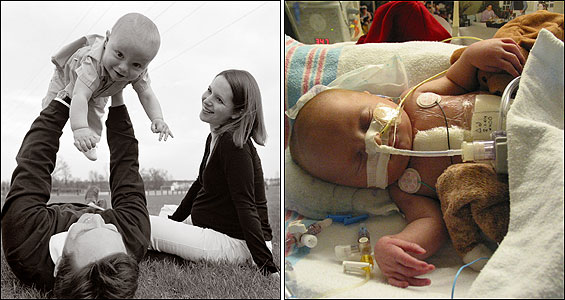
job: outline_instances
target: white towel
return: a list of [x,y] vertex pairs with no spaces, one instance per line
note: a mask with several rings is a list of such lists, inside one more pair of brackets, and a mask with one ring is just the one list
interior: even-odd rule
[[530,53],[521,78],[516,98],[510,109],[507,122],[508,140],[508,157],[510,200],[510,220],[508,233],[496,251],[469,290],[467,297],[508,298],[564,298],[564,292],[564,103],[564,49],[563,42],[557,39],[548,30],[542,30]]

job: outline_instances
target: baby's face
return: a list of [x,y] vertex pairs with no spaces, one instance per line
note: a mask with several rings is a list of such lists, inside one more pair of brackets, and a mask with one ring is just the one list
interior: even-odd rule
[[112,80],[117,81],[134,81],[148,66],[157,53],[158,47],[150,43],[144,43],[138,42],[133,38],[126,34],[116,33],[112,33],[106,45],[102,59],[102,63]]
[[[357,187],[367,187],[367,160],[368,156],[365,150],[365,135],[370,125],[374,109],[379,105],[384,105],[396,108],[396,104],[387,99],[366,93],[332,89],[319,94],[302,108],[294,125],[294,131],[296,143],[291,144],[291,150],[294,158],[306,171],[319,178],[338,184]],[[396,141],[393,147],[401,149],[412,149],[412,129],[410,120],[407,114],[402,109],[401,122],[396,127]],[[388,167],[388,184],[395,182],[401,175],[407,166],[410,157],[405,156],[391,155]],[[391,129],[388,145],[392,147],[394,129]],[[377,135],[376,140],[378,144],[382,144],[381,139]]]

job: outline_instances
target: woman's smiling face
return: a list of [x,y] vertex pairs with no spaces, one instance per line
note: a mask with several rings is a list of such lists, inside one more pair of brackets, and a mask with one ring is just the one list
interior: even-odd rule
[[204,122],[208,123],[213,127],[217,128],[224,124],[234,115],[233,110],[234,106],[233,101],[233,93],[231,87],[226,79],[222,76],[216,76],[206,91],[202,94],[202,109],[200,113],[200,119]]
[[[396,108],[396,104],[387,99],[366,93],[344,90],[332,89],[319,94],[302,108],[294,125],[291,147],[292,156],[306,171],[319,178],[338,184],[357,187],[367,187],[367,154],[365,150],[365,135],[372,119],[375,108],[380,105]],[[412,149],[412,129],[410,120],[406,112],[402,111],[401,122],[396,127],[396,137],[395,148]],[[410,157],[405,156],[391,155],[388,167],[388,184],[395,182],[400,176],[407,166]],[[394,129],[392,128],[388,146],[392,146]],[[380,139],[377,135],[376,142],[381,145]]]

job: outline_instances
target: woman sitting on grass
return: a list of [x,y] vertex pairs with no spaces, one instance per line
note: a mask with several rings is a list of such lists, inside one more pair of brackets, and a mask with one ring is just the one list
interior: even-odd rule
[[260,159],[250,137],[259,145],[263,145],[266,139],[260,93],[257,83],[251,74],[242,70],[227,70],[218,74],[202,96],[202,108],[199,118],[204,122],[209,123],[211,132],[207,138],[204,155],[199,170],[199,175],[174,213],[164,217],[150,216],[151,224],[151,249],[176,255],[188,260],[205,260],[244,263],[252,258],[264,275],[278,274],[278,269],[273,260],[271,239],[272,235],[268,219],[268,214],[263,175]]

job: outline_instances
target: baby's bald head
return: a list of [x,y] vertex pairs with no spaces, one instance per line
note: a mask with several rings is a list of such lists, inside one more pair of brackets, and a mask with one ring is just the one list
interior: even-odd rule
[[138,47],[142,47],[146,50],[148,55],[154,57],[157,53],[160,46],[160,34],[155,24],[150,19],[143,15],[138,13],[129,13],[119,18],[112,28],[111,35],[112,38],[118,38],[127,40],[131,43]]

